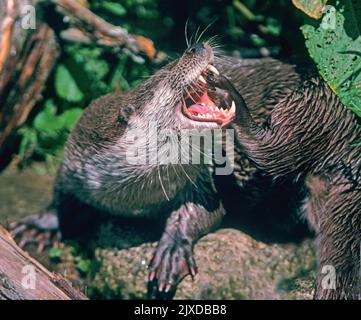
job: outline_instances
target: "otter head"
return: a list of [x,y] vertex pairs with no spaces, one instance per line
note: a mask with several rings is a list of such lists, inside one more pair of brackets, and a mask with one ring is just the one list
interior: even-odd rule
[[[213,85],[214,81],[220,74],[213,64],[215,59],[213,49],[206,43],[198,43],[188,47],[180,58],[170,63],[161,69],[138,88],[139,92],[143,95],[147,95],[146,103],[141,112],[146,119],[154,120],[163,127],[176,129],[191,128],[217,128],[225,126],[232,121],[235,115],[235,106],[227,93]],[[144,102],[145,98],[140,100]]]

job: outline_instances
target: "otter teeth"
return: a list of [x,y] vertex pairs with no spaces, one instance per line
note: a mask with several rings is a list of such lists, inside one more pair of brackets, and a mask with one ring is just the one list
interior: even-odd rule
[[232,100],[231,108],[230,108],[229,112],[234,113],[236,112],[236,109],[235,102]]
[[228,111],[228,110],[221,108],[220,111],[223,115],[227,115]]
[[207,69],[217,76],[219,76],[219,71],[212,65],[208,65]]
[[205,79],[201,74],[198,79],[200,81],[205,84],[207,84],[206,80]]
[[236,102],[232,101],[231,108],[229,109],[224,109],[220,107],[215,106],[214,111],[218,112],[224,115],[228,115],[230,112],[231,114],[236,112],[236,108],[235,103]]
[[215,109],[215,111],[220,113],[224,115],[228,112],[228,111],[222,108],[220,108],[216,106]]

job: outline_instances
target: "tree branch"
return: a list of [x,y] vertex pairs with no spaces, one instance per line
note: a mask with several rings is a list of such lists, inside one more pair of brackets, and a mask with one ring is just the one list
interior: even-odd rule
[[[51,272],[16,245],[9,233],[0,225],[0,249],[1,253],[0,258],[0,300],[23,300],[27,299],[46,300],[87,300],[86,296],[71,286],[71,284],[64,278]],[[23,286],[26,281],[26,277],[34,270],[34,286]]]

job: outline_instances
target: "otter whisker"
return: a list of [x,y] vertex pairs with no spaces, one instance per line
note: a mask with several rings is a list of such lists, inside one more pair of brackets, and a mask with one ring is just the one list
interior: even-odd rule
[[164,187],[160,172],[159,165],[160,164],[157,164],[157,168],[158,176],[160,183],[162,189],[165,196],[168,202],[169,200],[170,202],[170,199]]
[[185,28],[184,31],[185,35],[185,39],[187,46],[188,49],[190,47],[190,43],[188,37],[188,29],[189,17],[188,17],[185,24]]
[[[193,90],[194,93],[198,99],[202,96],[197,92],[202,90],[202,86],[201,88],[197,83],[193,84],[190,84],[189,86],[191,90]],[[195,104],[197,102],[193,100],[195,99],[191,99],[194,101]]]
[[195,105],[196,103],[196,102],[192,96],[187,89],[188,88],[184,88],[184,89],[189,97],[194,103]]
[[197,41],[198,36],[197,38],[197,36],[199,31],[200,31],[200,26],[202,25],[199,25],[195,33],[194,38],[195,41],[194,42],[192,45],[199,43]]
[[220,35],[215,35],[211,37],[207,40],[204,42],[207,44],[213,49],[219,47],[221,47],[220,42],[221,41],[217,38],[220,38]]
[[198,186],[196,184],[190,177],[187,173],[183,166],[184,165],[180,165],[180,167],[184,173],[185,175],[192,184],[193,185],[194,185],[197,190],[198,188]]
[[198,147],[192,145],[192,148],[196,151],[197,151],[206,158],[207,158],[213,162],[213,157],[208,155],[209,154],[207,154],[202,150],[200,148],[196,148]]
[[201,39],[201,38],[204,34],[209,28],[217,19],[218,18],[214,18],[213,21],[210,22],[201,33],[197,39],[196,42],[197,44]]

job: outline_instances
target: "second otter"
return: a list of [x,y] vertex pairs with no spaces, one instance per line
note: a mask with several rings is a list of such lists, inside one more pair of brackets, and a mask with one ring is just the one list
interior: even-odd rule
[[[361,136],[361,130],[355,114],[345,108],[328,86],[317,76],[305,73],[302,83],[297,89],[282,100],[272,110],[269,126],[265,128],[260,126],[255,122],[242,97],[227,78],[221,77],[217,84],[230,93],[237,106],[237,119],[232,125],[236,132],[237,142],[259,169],[263,170],[277,179],[291,177],[296,181],[304,181],[309,191],[309,196],[305,203],[306,217],[316,232],[317,238],[319,265],[317,282],[316,297],[322,299],[361,299],[360,261],[361,231],[361,150],[359,144]],[[329,276],[325,281],[323,275],[330,272]]]

